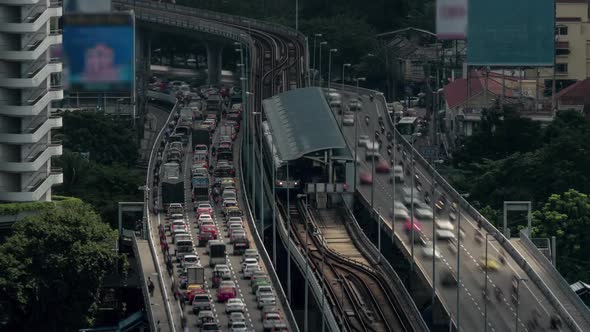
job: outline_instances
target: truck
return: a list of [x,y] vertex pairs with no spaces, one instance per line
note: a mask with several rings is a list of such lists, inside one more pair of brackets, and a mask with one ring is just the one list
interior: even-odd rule
[[209,114],[215,114],[219,122],[221,119],[222,100],[219,94],[213,94],[208,96],[206,104],[206,113]]
[[192,177],[192,182],[191,180],[193,196],[194,200],[198,202],[201,201],[209,201],[209,180],[208,176],[201,176],[197,174]]
[[192,143],[193,145],[202,144],[206,145],[209,147],[211,144],[211,137],[209,129],[205,126],[204,125],[203,127],[201,122],[197,122],[193,125],[192,136]]
[[180,203],[184,202],[184,181],[181,175],[180,166],[178,163],[173,162],[169,163],[165,163],[163,166],[163,170],[164,174],[161,185],[162,195],[162,204],[166,207],[172,203]]

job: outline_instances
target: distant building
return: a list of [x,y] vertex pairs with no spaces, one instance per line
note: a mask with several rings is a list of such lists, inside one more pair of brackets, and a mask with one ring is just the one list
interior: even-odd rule
[[516,105],[523,111],[521,115],[537,121],[548,122],[554,117],[550,107],[550,100],[542,97],[543,85],[537,85],[535,80],[524,80],[517,77],[495,72],[486,72],[471,70],[469,79],[465,78],[456,79],[443,88],[445,124],[451,142],[466,136],[471,136],[473,132],[478,126],[482,118],[482,110],[492,108],[495,104]]
[[586,117],[590,117],[590,79],[584,79],[573,84],[563,89],[556,94],[557,108],[559,110],[565,110],[572,109],[577,110],[585,114]]
[[51,158],[62,154],[62,143],[52,140],[51,129],[62,127],[62,118],[52,113],[51,101],[63,99],[63,90],[60,77],[62,70],[61,60],[50,58],[50,47],[62,44],[62,33],[57,28],[57,21],[62,15],[61,2],[49,0],[32,1],[0,1],[0,72],[0,202],[47,201],[51,199],[51,186],[64,182],[62,171],[51,168]]

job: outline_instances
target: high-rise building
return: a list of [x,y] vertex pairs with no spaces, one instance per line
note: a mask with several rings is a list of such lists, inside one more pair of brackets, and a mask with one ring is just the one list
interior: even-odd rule
[[61,171],[51,167],[51,158],[62,154],[61,142],[52,141],[52,129],[62,127],[62,118],[52,114],[51,101],[63,99],[61,80],[62,63],[60,59],[53,59],[50,55],[50,48],[62,44],[62,35],[58,27],[58,20],[62,15],[62,2],[53,0],[0,0],[0,201],[7,202],[40,201],[50,200],[52,186],[63,182],[63,175]]

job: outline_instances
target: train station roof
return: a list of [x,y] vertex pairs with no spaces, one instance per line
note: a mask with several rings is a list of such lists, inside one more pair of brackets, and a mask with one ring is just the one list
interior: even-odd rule
[[292,161],[311,153],[326,150],[333,150],[333,158],[338,159],[352,160],[352,156],[347,146],[342,133],[321,89],[316,87],[291,90],[264,100],[262,103],[265,115],[271,130],[275,146],[281,161]]

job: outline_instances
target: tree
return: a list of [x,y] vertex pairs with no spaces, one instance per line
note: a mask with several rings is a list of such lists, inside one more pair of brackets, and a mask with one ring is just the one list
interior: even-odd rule
[[587,250],[590,246],[590,200],[589,196],[578,191],[571,189],[560,195],[556,194],[551,195],[541,209],[533,213],[533,236],[538,237],[549,238],[556,235],[557,247],[557,267],[561,274],[570,282],[581,280],[590,280],[590,261],[587,256]]
[[13,228],[13,233],[0,247],[0,312],[5,314],[0,319],[6,322],[4,329],[8,331],[76,331],[80,328],[91,325],[97,306],[98,291],[104,276],[107,272],[114,271],[119,261],[119,256],[114,249],[117,239],[117,232],[101,221],[100,217],[86,204],[74,199],[16,223]]

